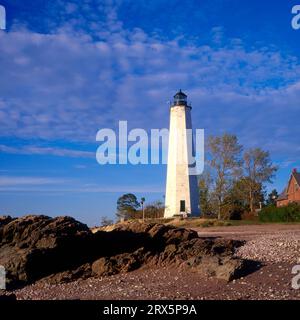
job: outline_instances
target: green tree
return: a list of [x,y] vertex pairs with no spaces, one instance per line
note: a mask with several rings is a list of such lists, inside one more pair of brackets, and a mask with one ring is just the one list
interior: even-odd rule
[[118,219],[119,220],[123,219],[128,220],[126,219],[136,218],[137,211],[140,207],[140,203],[138,202],[137,198],[134,194],[128,193],[130,194],[125,194],[120,197],[117,202],[117,211],[116,215]]
[[248,186],[251,184],[251,185],[255,186],[255,191],[253,194],[253,202],[255,206],[258,206],[260,202],[263,203],[264,201],[264,195],[265,197],[263,185],[260,183],[253,184],[255,183],[251,182],[250,182],[248,177],[241,177],[241,178],[234,182],[232,189],[230,193],[230,197],[229,197],[233,207],[235,212],[235,216],[238,216],[239,213],[242,214],[250,209],[250,202]]
[[244,177],[245,175],[244,186],[245,190],[248,194],[250,211],[253,212],[255,209],[255,202],[257,194],[259,194],[262,185],[267,182],[271,183],[276,171],[277,171],[277,167],[272,164],[270,157],[269,152],[263,150],[259,148],[253,148],[255,149],[250,149],[244,153],[243,157],[244,163]]
[[213,181],[211,174],[207,171],[206,170],[199,178],[199,195],[200,209],[202,216],[210,216],[214,213],[213,206],[213,202],[211,189]]
[[278,197],[279,196],[277,191],[278,190],[274,189],[270,192],[272,193],[269,193],[267,198],[266,203],[268,206],[272,206],[276,205],[276,200]]
[[222,207],[224,203],[224,200],[230,190],[232,186],[233,181],[241,174],[241,168],[242,162],[241,158],[242,146],[238,142],[238,138],[234,135],[224,134],[223,136],[211,137],[209,138],[208,145],[211,159],[209,161],[210,166],[215,172],[215,178],[214,193],[217,200],[218,210],[217,208],[218,219],[221,219]]
[[165,207],[162,201],[158,200],[152,203],[148,204],[145,208],[145,217],[148,218],[154,219],[163,218],[164,216],[164,211]]
[[109,217],[103,216],[101,219],[101,226],[106,226],[111,225],[115,222],[113,220],[108,218]]

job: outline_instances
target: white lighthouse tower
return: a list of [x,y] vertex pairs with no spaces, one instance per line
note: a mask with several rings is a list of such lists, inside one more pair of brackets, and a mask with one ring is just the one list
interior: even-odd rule
[[196,166],[192,163],[191,158],[193,155],[193,144],[191,132],[192,128],[191,113],[191,107],[187,102],[187,96],[180,90],[174,97],[173,103],[170,109],[170,121],[169,140],[168,155],[167,178],[166,186],[165,209],[164,217],[168,218],[176,216],[200,216],[199,203],[199,196],[197,179],[197,175],[190,175],[189,166]]

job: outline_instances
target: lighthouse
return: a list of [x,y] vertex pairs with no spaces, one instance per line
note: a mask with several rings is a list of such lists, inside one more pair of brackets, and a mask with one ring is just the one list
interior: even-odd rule
[[169,138],[168,153],[167,174],[164,217],[169,218],[179,216],[187,217],[200,215],[199,204],[199,195],[197,177],[196,175],[190,175],[191,171],[190,168],[196,164],[191,161],[194,154],[194,143],[192,137],[192,127],[191,112],[192,108],[187,101],[187,95],[180,90],[174,97],[173,103],[170,108],[170,121]]

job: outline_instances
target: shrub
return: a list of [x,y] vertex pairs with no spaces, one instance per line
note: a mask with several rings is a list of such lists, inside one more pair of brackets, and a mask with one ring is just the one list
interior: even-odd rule
[[259,214],[259,220],[263,222],[300,222],[300,205],[297,203],[290,203],[289,205],[282,207],[269,206],[262,209],[260,213]]
[[105,216],[101,218],[101,226],[106,226],[111,225],[115,222],[113,220],[108,218],[108,217]]
[[243,213],[242,216],[242,220],[253,221],[258,221],[259,219],[259,218],[258,214],[254,212],[249,212],[247,211]]
[[204,221],[202,224],[201,222],[201,227],[205,228],[214,226],[214,224],[212,220],[208,220]]
[[200,226],[204,228],[211,227],[227,226],[231,226],[232,225],[229,221],[225,221],[214,219],[210,220],[206,220],[203,222],[202,222]]

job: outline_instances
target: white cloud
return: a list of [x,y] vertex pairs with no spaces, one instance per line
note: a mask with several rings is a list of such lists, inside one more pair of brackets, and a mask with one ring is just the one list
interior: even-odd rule
[[103,186],[96,184],[89,184],[85,185],[78,181],[73,180],[71,185],[68,180],[58,178],[38,177],[12,176],[0,176],[0,192],[32,192],[53,193],[57,193],[61,194],[66,193],[126,193],[130,192],[133,193],[148,193],[152,194],[159,193],[164,193],[164,189],[158,186],[135,186],[117,185]]
[[[119,120],[129,120],[129,126],[145,128],[168,126],[168,107],[166,102],[178,87],[186,89],[193,104],[193,117],[195,126],[206,129],[207,135],[227,131],[236,133],[248,145],[264,145],[276,152],[283,150],[294,157],[300,154],[293,148],[299,135],[298,128],[300,89],[300,69],[298,58],[282,54],[279,50],[264,47],[246,49],[240,39],[225,39],[221,27],[212,29],[213,45],[198,45],[191,43],[180,44],[180,39],[164,40],[150,35],[139,29],[126,30],[118,19],[116,4],[104,1],[94,13],[87,4],[78,8],[70,2],[61,18],[64,22],[65,15],[73,14],[76,19],[68,20],[52,30],[51,34],[39,34],[17,26],[7,33],[0,33],[1,72],[0,85],[0,136],[11,136],[28,139],[37,138],[48,140],[57,139],[94,142],[97,129],[116,126]],[[94,156],[86,152],[33,147],[29,151],[34,154],[48,154],[89,157]],[[66,2],[61,2],[61,8],[65,7]],[[101,21],[96,19],[101,12]]]
[[35,186],[40,185],[38,186],[56,184],[61,184],[65,182],[65,180],[57,178],[39,177],[35,177],[15,176],[0,176],[0,187],[8,187],[29,186]]
[[95,158],[95,152],[84,151],[76,150],[61,148],[48,147],[30,146],[24,146],[17,148],[4,145],[0,145],[0,152],[2,152],[12,154],[38,155],[49,155],[65,157],[86,158]]

